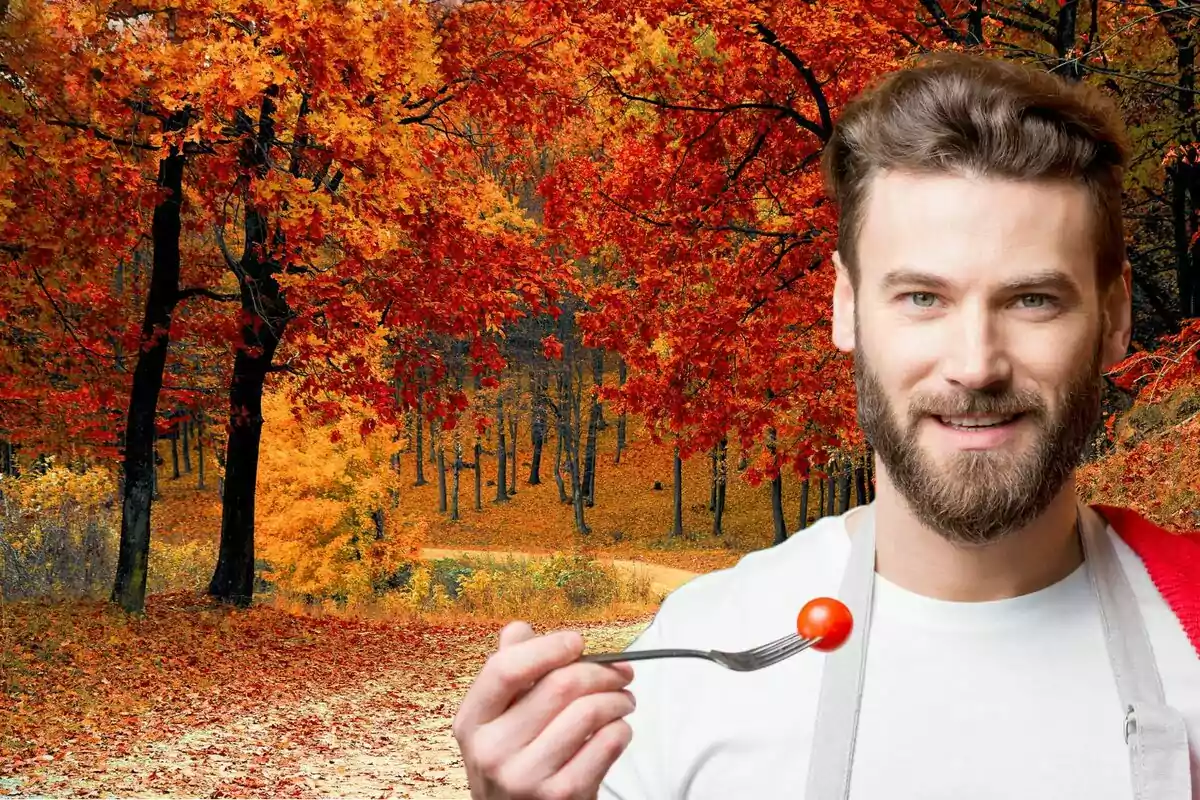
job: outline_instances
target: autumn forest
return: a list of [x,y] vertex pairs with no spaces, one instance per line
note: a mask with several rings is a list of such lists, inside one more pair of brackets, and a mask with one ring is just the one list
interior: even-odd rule
[[0,773],[0,795],[467,797],[466,782],[448,732],[453,706],[507,619],[576,626],[599,648],[627,644],[671,589],[873,498],[872,453],[857,424],[852,360],[829,341],[836,212],[826,197],[818,162],[843,105],[880,76],[933,49],[973,50],[1028,63],[1101,87],[1124,113],[1135,148],[1123,207],[1133,274],[1134,340],[1126,360],[1106,377],[1104,416],[1078,480],[1085,500],[1128,505],[1170,529],[1200,529],[1200,3],[1183,0],[704,0],[690,3],[551,0],[187,0],[0,0]]

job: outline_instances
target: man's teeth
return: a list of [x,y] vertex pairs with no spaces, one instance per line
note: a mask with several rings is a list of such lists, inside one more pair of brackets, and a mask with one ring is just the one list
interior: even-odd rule
[[946,424],[958,427],[976,428],[977,427],[986,427],[1004,424],[1014,419],[1016,415],[1011,415],[1007,416],[975,417],[941,417],[942,421]]

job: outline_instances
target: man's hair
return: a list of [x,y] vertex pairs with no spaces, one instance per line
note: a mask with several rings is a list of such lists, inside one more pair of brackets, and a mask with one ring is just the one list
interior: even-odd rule
[[1040,69],[976,55],[942,52],[913,67],[893,72],[846,106],[822,157],[827,189],[839,208],[839,252],[854,281],[858,284],[857,241],[862,228],[869,187],[874,177],[886,171],[977,176],[1023,180],[1067,180],[1087,187],[1095,209],[1098,282],[1104,288],[1121,274],[1125,253],[1121,200],[1123,175],[1129,160],[1129,145],[1119,112],[1103,94],[1086,84],[1071,82]]

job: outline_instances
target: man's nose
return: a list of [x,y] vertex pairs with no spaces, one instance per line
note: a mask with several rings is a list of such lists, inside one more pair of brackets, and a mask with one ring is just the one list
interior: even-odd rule
[[945,342],[944,378],[948,381],[969,390],[983,390],[1009,381],[1011,377],[1011,365],[1003,332],[994,318],[982,308],[963,311],[959,324],[951,328],[951,341]]

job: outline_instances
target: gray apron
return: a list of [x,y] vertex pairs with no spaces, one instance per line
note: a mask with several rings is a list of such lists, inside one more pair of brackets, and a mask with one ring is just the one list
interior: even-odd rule
[[[1113,725],[1123,725],[1129,754],[1134,800],[1192,800],[1188,744],[1184,720],[1179,713],[1167,705],[1153,653],[1137,602],[1106,530],[1084,531],[1081,512],[1076,527],[1083,544],[1085,567],[1100,608],[1108,652],[1122,707],[1114,710]],[[845,645],[827,656],[823,672],[805,796],[805,800],[848,800],[857,727],[860,712],[872,607],[875,570],[875,507],[867,508],[867,521],[852,538],[851,552],[839,597],[853,613],[855,628]]]

